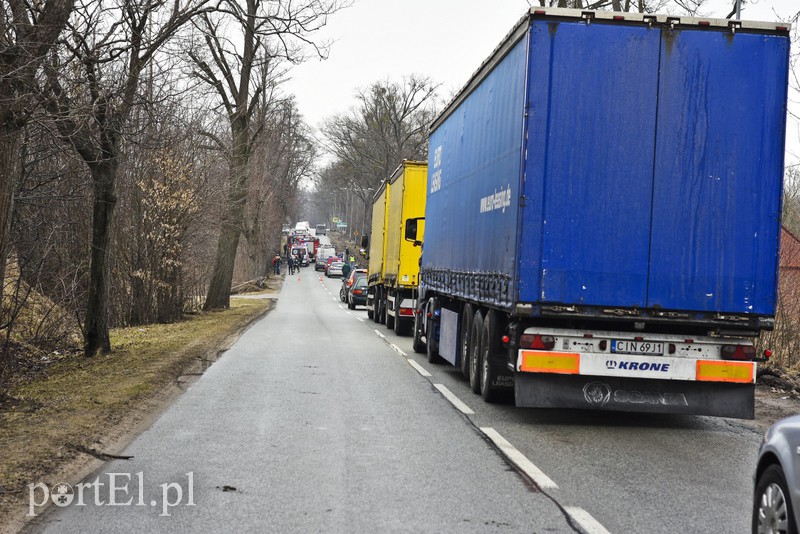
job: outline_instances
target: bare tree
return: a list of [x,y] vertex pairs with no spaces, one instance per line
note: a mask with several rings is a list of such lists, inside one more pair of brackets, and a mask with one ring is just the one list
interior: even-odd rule
[[203,10],[207,0],[196,0],[184,4],[179,1],[127,0],[112,4],[97,0],[80,5],[79,13],[71,20],[69,33],[58,53],[53,53],[46,67],[46,80],[42,97],[46,108],[55,120],[59,135],[74,148],[89,170],[94,191],[90,278],[84,326],[84,349],[87,356],[110,351],[108,315],[108,296],[110,280],[109,260],[113,214],[117,199],[115,188],[126,125],[136,101],[142,74],[157,52],[186,22]]
[[[228,156],[229,176],[227,204],[221,225],[216,259],[204,309],[228,308],[237,247],[244,227],[243,223],[248,187],[248,164],[263,124],[253,123],[254,113],[270,107],[262,105],[266,96],[272,94],[282,77],[282,60],[301,61],[304,47],[309,44],[318,55],[325,57],[325,48],[311,41],[311,36],[327,22],[327,16],[345,5],[341,0],[306,0],[296,3],[282,1],[248,0],[241,2],[234,0],[222,0],[219,14],[208,14],[197,21],[196,28],[202,32],[204,48],[192,48],[188,53],[196,68],[195,75],[213,90],[228,119],[230,128],[230,141],[209,135]],[[237,33],[234,39],[228,32],[232,27]]]
[[20,174],[20,155],[22,131],[35,107],[34,90],[37,72],[65,26],[74,6],[74,0],[50,0],[31,3],[24,0],[9,0],[3,2],[0,11],[0,91],[0,292],[5,272],[5,262],[8,251],[8,243],[13,207],[13,191]]
[[368,220],[372,196],[382,180],[386,179],[403,159],[427,160],[427,141],[428,127],[435,114],[438,86],[425,77],[411,75],[398,82],[378,81],[356,95],[358,106],[348,114],[335,116],[325,123],[323,130],[327,148],[336,160],[317,178],[317,189],[322,196],[335,196],[343,190],[360,201],[361,209],[357,210],[362,220]]

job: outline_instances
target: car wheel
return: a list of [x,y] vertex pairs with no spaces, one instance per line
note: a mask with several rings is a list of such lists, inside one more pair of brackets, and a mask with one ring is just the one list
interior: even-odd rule
[[438,347],[433,338],[432,334],[434,327],[434,323],[432,318],[426,318],[426,350],[428,362],[434,364],[440,362],[438,350]]
[[779,464],[773,464],[766,468],[757,481],[754,496],[752,533],[776,533],[797,534],[797,526],[794,520],[794,514],[784,473]]
[[413,337],[412,347],[415,353],[422,354],[426,352],[426,344],[422,342],[422,314],[415,311]]
[[483,317],[480,310],[476,310],[474,316],[472,323],[470,339],[471,350],[470,355],[470,387],[474,394],[480,393],[480,385],[482,365],[481,359],[482,353],[482,345]]
[[465,304],[460,319],[460,338],[459,342],[460,352],[460,366],[463,377],[469,380],[470,376],[470,362],[471,346],[470,341],[472,321],[474,312],[471,304]]
[[355,303],[356,302],[352,299],[349,299],[348,303],[348,307],[350,310],[354,310],[356,308]]

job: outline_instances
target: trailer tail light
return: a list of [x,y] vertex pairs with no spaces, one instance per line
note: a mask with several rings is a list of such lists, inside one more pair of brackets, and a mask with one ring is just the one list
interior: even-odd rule
[[721,354],[722,358],[728,360],[751,361],[755,359],[756,353],[755,347],[747,345],[723,345],[721,348]]
[[554,336],[534,334],[523,334],[520,339],[520,347],[524,349],[551,350],[555,347],[555,340]]
[[764,352],[764,358],[767,359],[771,358],[773,354],[773,353],[770,349],[766,349]]
[[501,338],[501,343],[504,345],[508,345],[510,342],[510,337],[507,335],[503,335]]
[[415,314],[414,313],[413,309],[409,308],[400,308],[399,311],[399,315],[409,317],[407,316],[412,316]]

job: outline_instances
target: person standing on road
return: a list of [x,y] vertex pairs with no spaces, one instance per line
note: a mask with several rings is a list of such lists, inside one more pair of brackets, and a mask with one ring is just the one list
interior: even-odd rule
[[343,279],[347,279],[351,271],[351,267],[348,263],[344,263],[342,267],[342,273]]
[[292,275],[294,270],[294,264],[293,259],[291,255],[287,255],[287,265],[289,274]]
[[272,261],[274,268],[274,274],[279,275],[280,275],[280,267],[282,260],[280,254],[276,253],[276,254]]

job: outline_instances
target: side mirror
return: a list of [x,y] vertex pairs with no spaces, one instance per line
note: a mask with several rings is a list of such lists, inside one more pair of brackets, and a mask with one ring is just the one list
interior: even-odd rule
[[418,218],[410,218],[406,220],[405,225],[405,230],[404,237],[406,241],[412,242],[414,246],[421,246],[422,242],[418,240],[418,222],[425,219],[423,216]]

